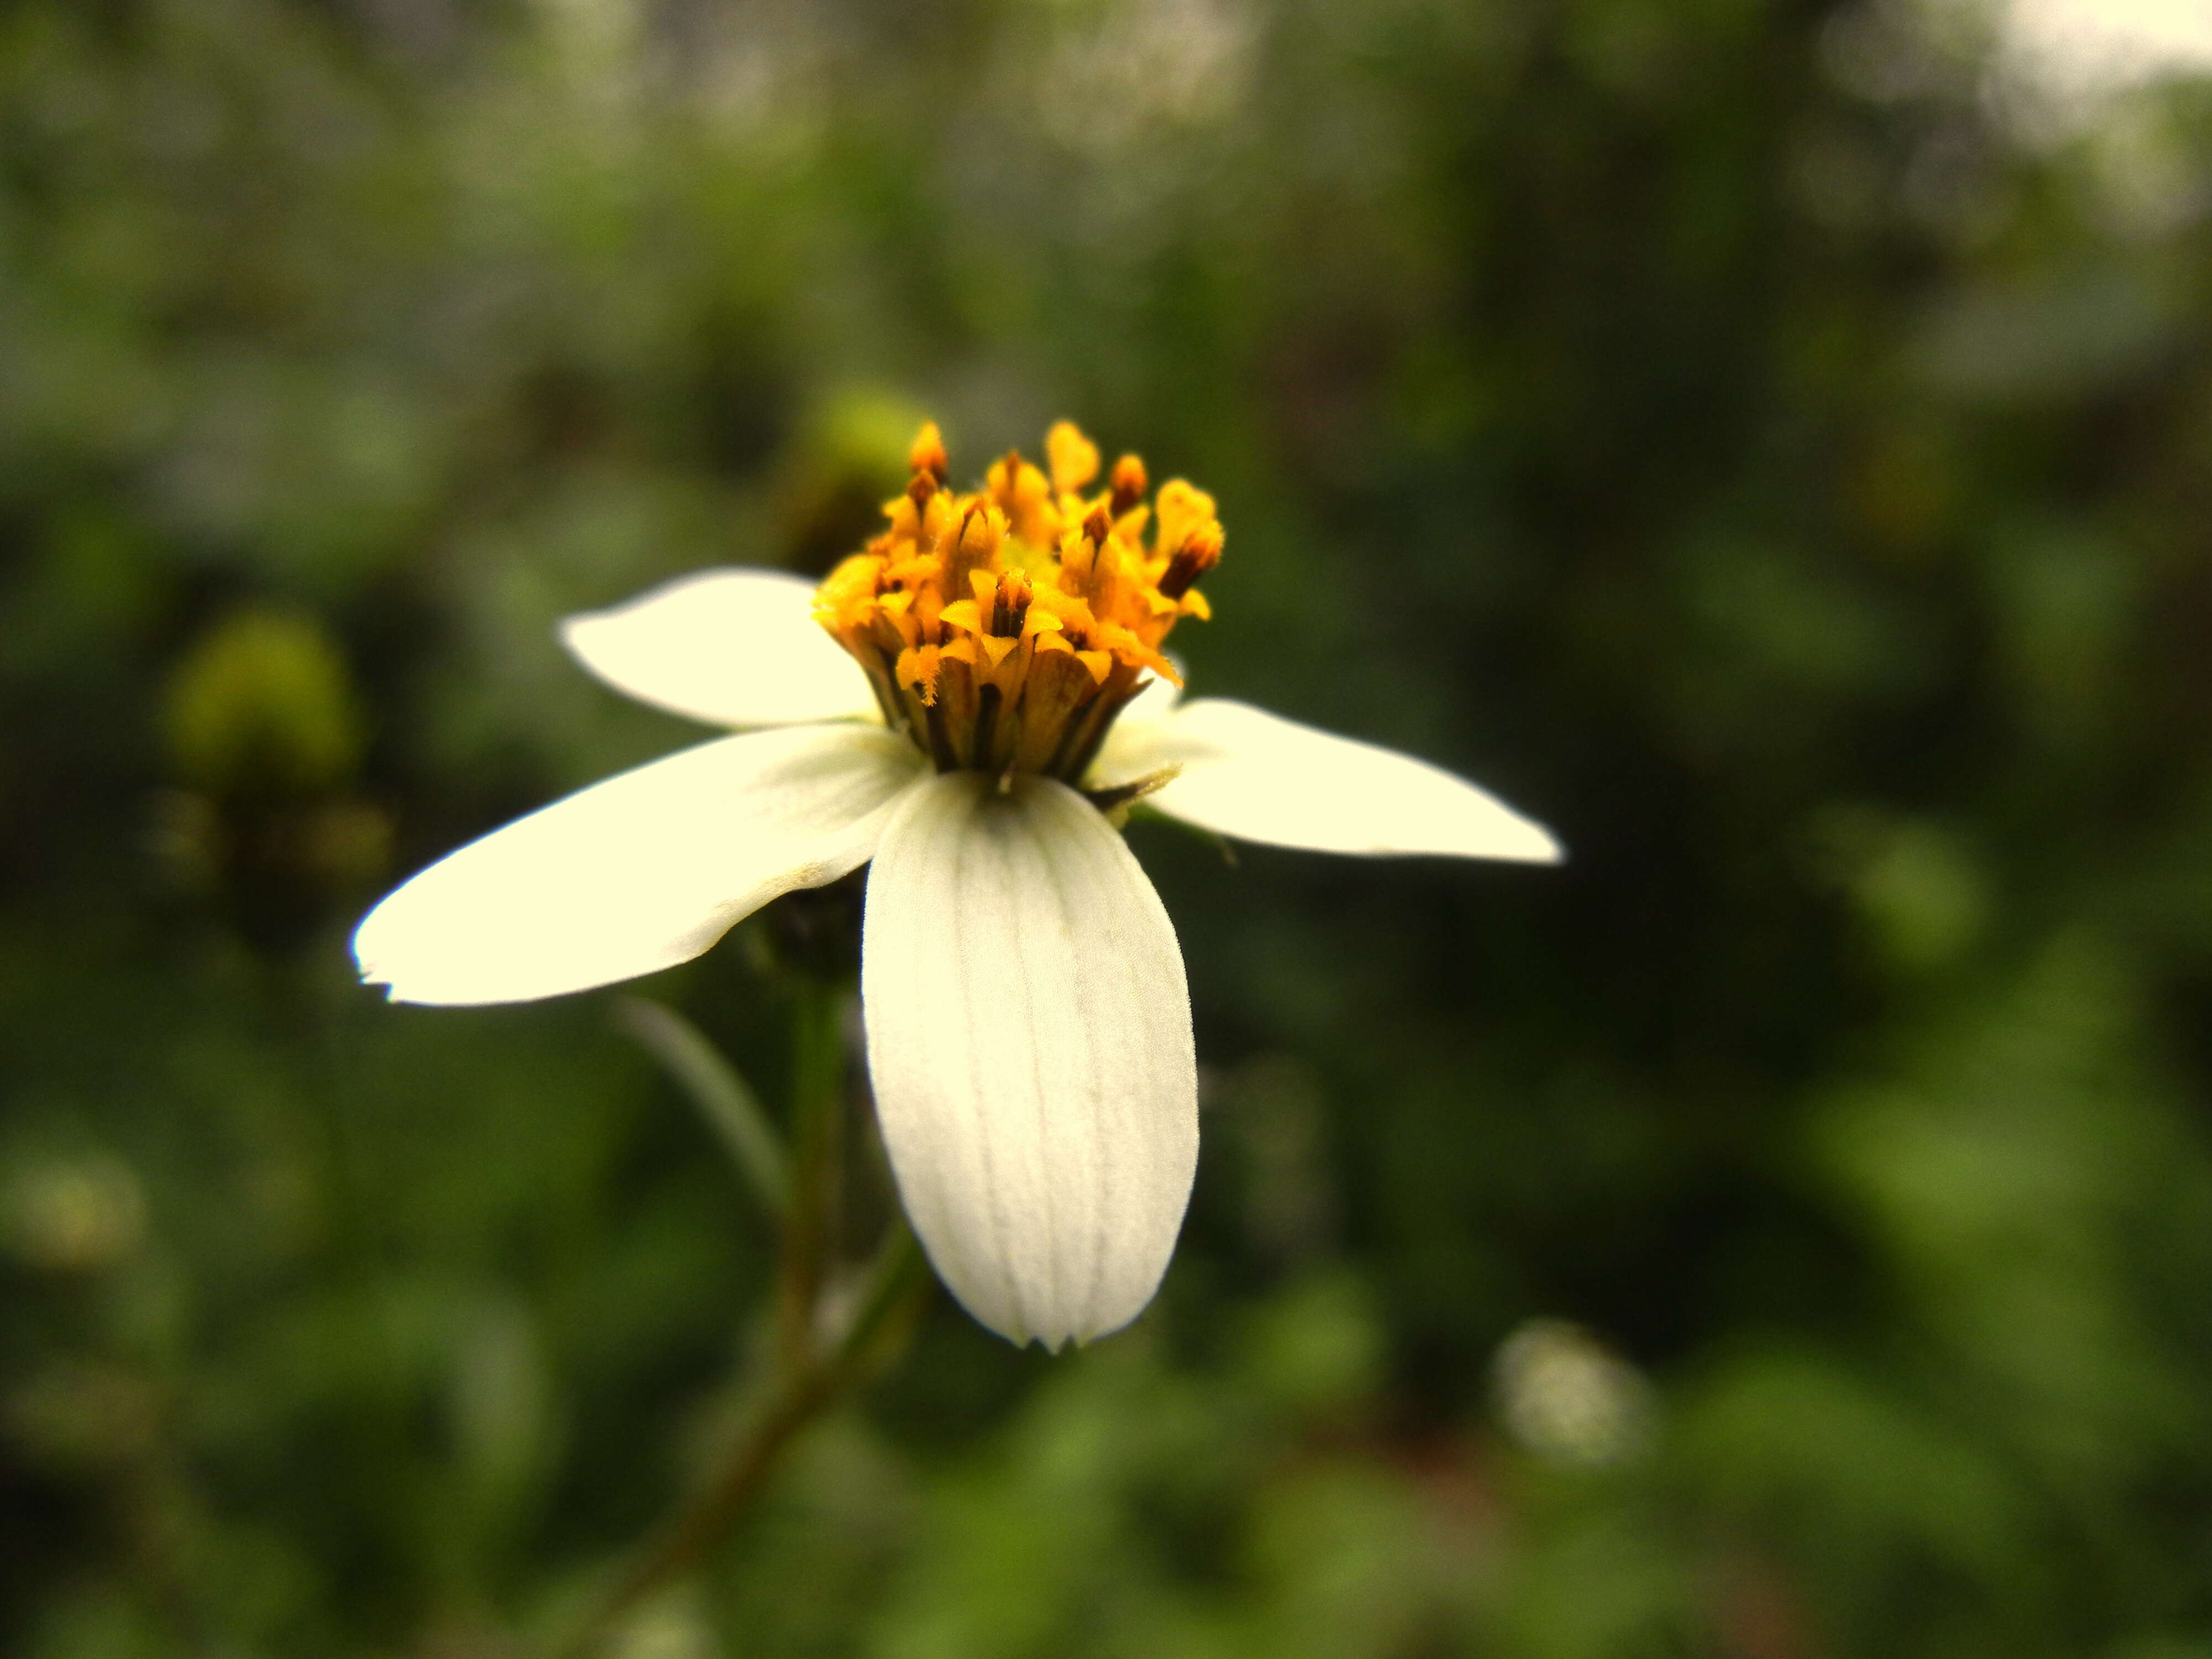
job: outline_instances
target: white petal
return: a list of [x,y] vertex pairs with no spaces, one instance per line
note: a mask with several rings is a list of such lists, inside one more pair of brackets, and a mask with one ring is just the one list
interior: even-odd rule
[[[1117,718],[1117,726],[1123,722],[1133,722],[1140,726],[1165,718],[1177,705],[1182,696],[1182,689],[1162,676],[1154,674],[1147,677]],[[1170,654],[1169,659],[1176,664],[1178,672],[1182,671],[1182,664]]]
[[811,616],[815,585],[783,571],[720,568],[678,578],[615,607],[568,617],[559,625],[562,641],[586,669],[619,690],[651,705],[710,723],[744,727],[879,716],[863,672]]
[[1333,735],[1230,700],[1202,699],[1182,705],[1161,720],[1113,728],[1092,774],[1093,785],[1109,787],[1175,765],[1182,770],[1145,803],[1160,811],[1228,836],[1288,847],[1354,854],[1439,854],[1541,862],[1558,862],[1561,849],[1548,831],[1472,784],[1431,764],[1391,750]]
[[1149,1303],[1166,1267],[1188,1200],[1198,1150],[1194,1060],[1187,988],[1179,948],[1162,903],[1121,838],[1080,795],[1050,780],[1018,778],[1006,793],[975,774],[947,774],[915,789],[884,829],[868,877],[861,984],[877,1109],[906,1209],[940,1277],[977,1320],[1017,1342],[1085,1340],[1127,1324]]
[[414,877],[380,902],[356,929],[352,946],[364,979],[388,985],[393,1000],[461,1006],[525,1000],[603,985],[680,963],[702,953],[744,915],[781,893],[833,880],[866,861],[893,805],[924,766],[912,745],[878,727],[829,724],[721,738],[617,775],[571,795],[469,844]]

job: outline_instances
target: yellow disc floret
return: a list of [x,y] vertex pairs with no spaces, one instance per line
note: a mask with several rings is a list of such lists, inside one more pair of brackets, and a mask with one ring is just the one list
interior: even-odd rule
[[940,770],[1027,771],[1079,782],[1115,717],[1152,674],[1181,684],[1158,647],[1181,616],[1210,614],[1194,584],[1219,558],[1224,539],[1212,497],[1178,479],[1164,484],[1149,506],[1146,471],[1135,455],[1122,456],[1092,495],[1102,466],[1099,450],[1071,422],[1060,422],[1046,436],[1047,473],[1013,453],[991,465],[980,491],[957,494],[947,488],[948,459],[935,423],[925,424],[911,451],[907,491],[884,507],[889,528],[832,571],[816,595],[815,616],[866,671],[887,721],[921,746]]

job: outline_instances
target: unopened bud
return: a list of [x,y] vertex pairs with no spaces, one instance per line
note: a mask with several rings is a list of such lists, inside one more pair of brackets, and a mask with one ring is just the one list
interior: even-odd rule
[[1148,490],[1148,479],[1142,460],[1134,454],[1124,454],[1115,465],[1110,477],[1109,512],[1116,520],[1143,501]]
[[1180,599],[1205,572],[1219,562],[1224,538],[1218,523],[1210,521],[1192,531],[1172,556],[1158,589],[1165,599]]
[[909,471],[917,475],[927,475],[940,485],[949,475],[949,459],[938,424],[933,422],[925,422],[910,447],[908,460]]

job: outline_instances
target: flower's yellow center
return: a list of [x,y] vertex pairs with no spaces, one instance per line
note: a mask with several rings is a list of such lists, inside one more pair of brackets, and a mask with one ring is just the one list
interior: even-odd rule
[[887,720],[928,753],[940,770],[1026,771],[1079,782],[1113,720],[1152,673],[1181,684],[1158,646],[1181,616],[1210,614],[1194,582],[1218,560],[1224,541],[1212,497],[1178,479],[1164,485],[1150,505],[1143,463],[1128,454],[1115,465],[1102,491],[1083,495],[1100,472],[1100,452],[1076,427],[1063,421],[1046,436],[1048,475],[1013,453],[992,465],[981,491],[959,495],[946,489],[947,456],[935,424],[926,424],[913,446],[908,489],[884,507],[890,527],[835,568],[817,592],[814,615],[866,671]]

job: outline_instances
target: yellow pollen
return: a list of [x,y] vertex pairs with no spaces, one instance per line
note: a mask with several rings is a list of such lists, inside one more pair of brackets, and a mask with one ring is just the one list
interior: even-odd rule
[[866,669],[886,720],[930,756],[940,770],[1030,771],[1079,784],[1115,718],[1152,674],[1181,684],[1158,647],[1182,616],[1209,617],[1210,608],[1194,584],[1218,562],[1224,541],[1212,497],[1179,479],[1169,482],[1147,507],[1148,477],[1139,458],[1124,454],[1109,471],[1103,490],[1082,493],[1100,477],[1101,452],[1073,422],[1059,422],[1047,435],[1044,470],[1013,453],[992,464],[979,491],[956,494],[945,487],[950,462],[934,422],[924,425],[912,448],[908,489],[884,507],[887,528],[834,569],[815,595],[814,617]]

